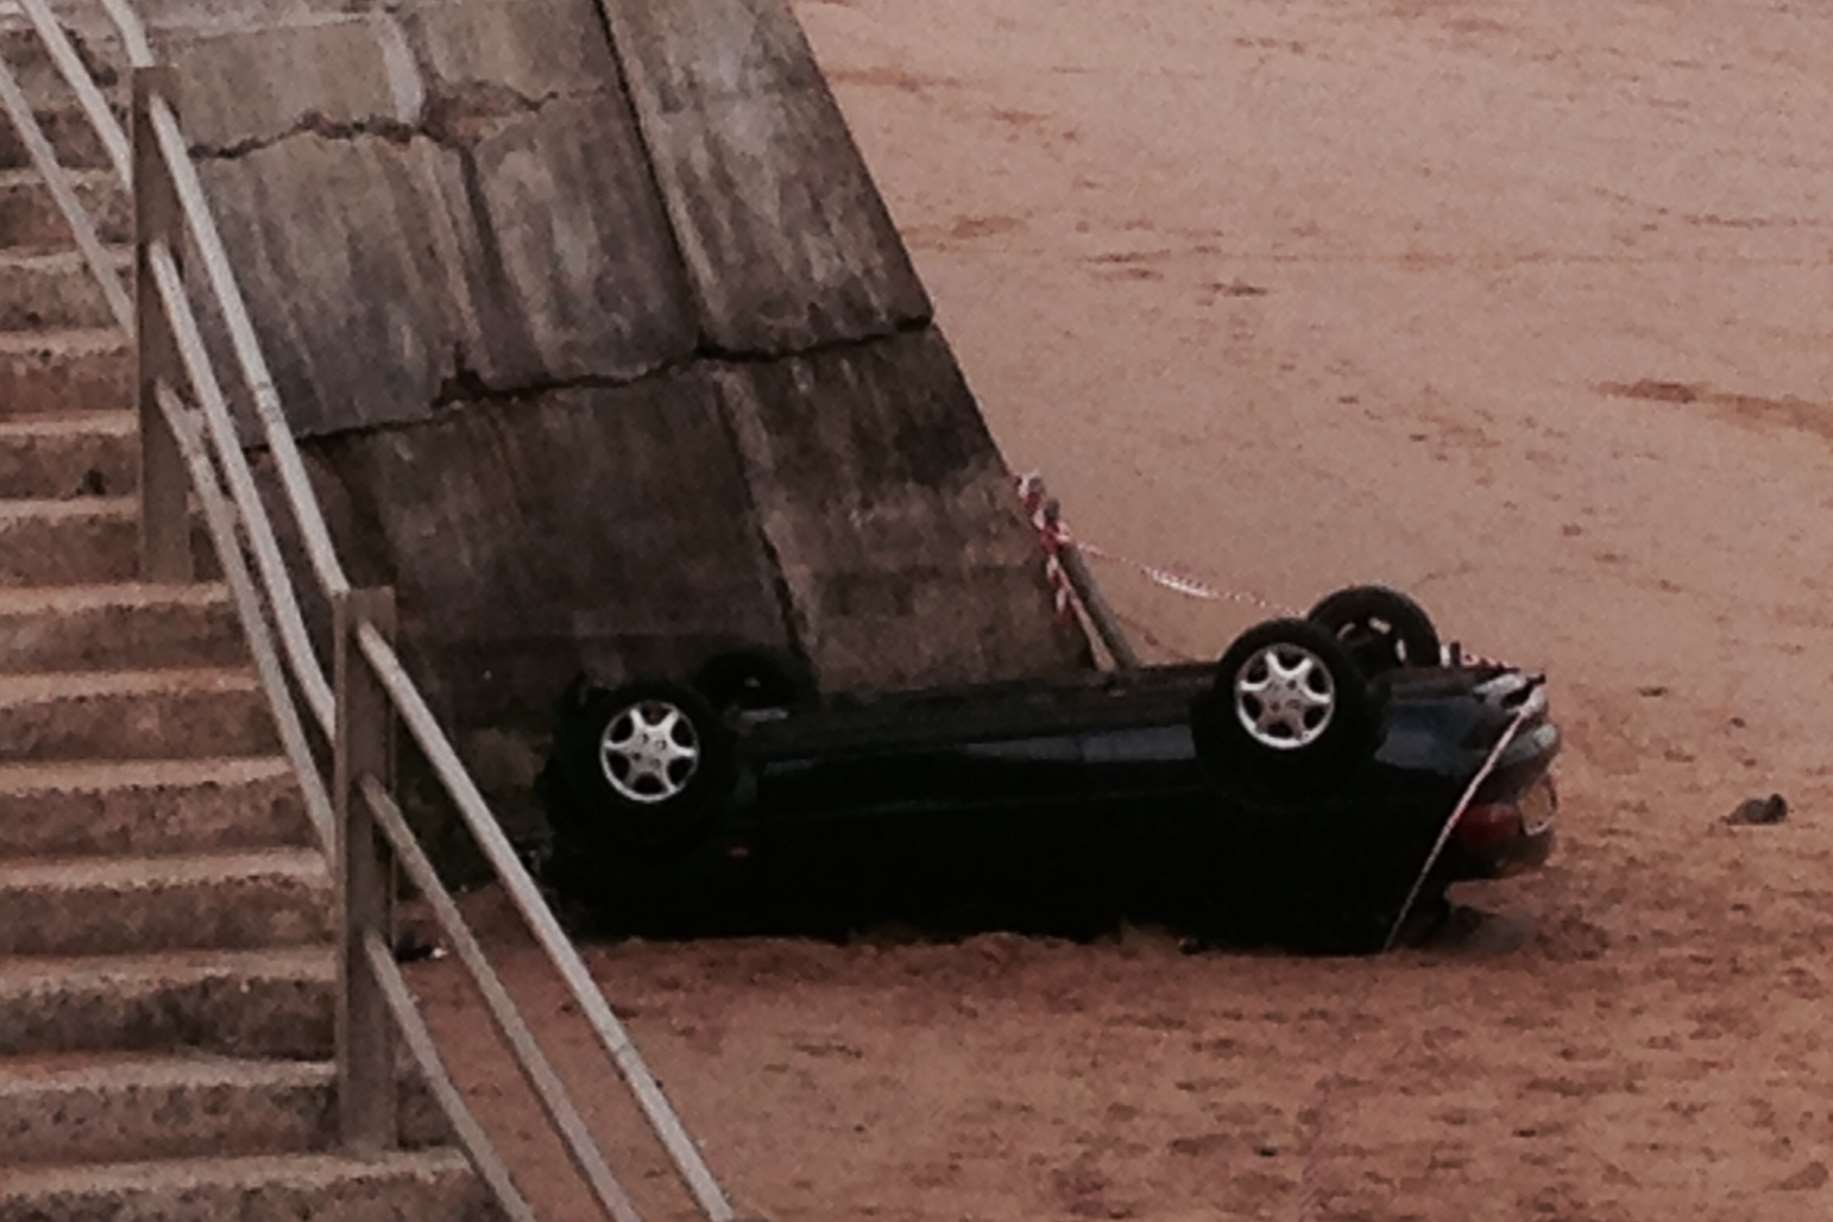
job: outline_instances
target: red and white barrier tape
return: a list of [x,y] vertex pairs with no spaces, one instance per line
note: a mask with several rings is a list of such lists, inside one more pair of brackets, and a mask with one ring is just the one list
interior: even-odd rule
[[1049,511],[1044,495],[1041,477],[1038,473],[1029,473],[1018,478],[1019,496],[1038,536],[1045,556],[1045,573],[1059,619],[1066,621],[1074,616],[1075,597],[1072,584],[1060,558],[1061,549],[1073,543],[1067,526]]
[[1302,617],[1302,612],[1251,593],[1224,590],[1183,572],[1141,562],[1093,544],[1078,542],[1078,549],[1085,555],[1131,568],[1159,586],[1185,596],[1205,601],[1229,602],[1271,612],[1280,617]]
[[[1130,568],[1160,587],[1193,599],[1250,606],[1278,617],[1305,618],[1304,612],[1252,593],[1224,590],[1215,584],[1173,569],[1144,563],[1088,542],[1074,539],[1059,514],[1053,516],[1046,501],[1041,473],[1031,472],[1017,477],[1018,494],[1037,534],[1045,557],[1045,571],[1060,619],[1069,619],[1077,598],[1059,555],[1063,547],[1074,546],[1082,555]],[[1441,665],[1512,669],[1512,663],[1464,650],[1458,642],[1449,643],[1442,648]]]

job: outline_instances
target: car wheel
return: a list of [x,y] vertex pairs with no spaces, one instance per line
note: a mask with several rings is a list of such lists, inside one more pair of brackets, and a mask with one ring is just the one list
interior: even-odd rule
[[1405,666],[1426,667],[1439,665],[1442,649],[1437,631],[1425,610],[1409,596],[1384,586],[1356,586],[1337,591],[1318,603],[1306,618],[1338,638],[1368,677]]
[[593,853],[606,848],[678,849],[703,839],[729,804],[736,775],[736,746],[728,729],[703,697],[692,688],[667,682],[637,682],[609,691],[591,691],[562,723],[555,747],[561,784],[548,786],[556,854]]
[[738,716],[778,716],[805,709],[817,701],[816,685],[806,666],[786,652],[764,648],[734,650],[714,657],[696,674],[693,685],[720,716],[728,719]]
[[1306,620],[1284,619],[1263,623],[1240,636],[1219,661],[1214,686],[1194,711],[1193,727],[1203,759],[1224,782],[1273,798],[1306,794],[1338,784],[1346,770],[1359,766],[1368,749],[1371,723],[1370,696],[1362,672],[1338,637]]

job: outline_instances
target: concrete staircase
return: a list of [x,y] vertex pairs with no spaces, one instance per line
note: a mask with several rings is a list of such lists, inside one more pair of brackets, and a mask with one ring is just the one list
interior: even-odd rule
[[[403,1078],[403,1150],[357,1159],[336,1152],[333,1052],[333,887],[278,745],[227,594],[219,584],[160,586],[137,582],[132,346],[113,326],[52,200],[6,120],[0,116],[0,1222],[181,1222],[494,1218],[494,1208],[421,1089]],[[128,241],[131,210],[109,178],[99,142],[47,71],[36,41],[0,29],[0,53],[21,72],[65,163],[80,168],[107,241]]]

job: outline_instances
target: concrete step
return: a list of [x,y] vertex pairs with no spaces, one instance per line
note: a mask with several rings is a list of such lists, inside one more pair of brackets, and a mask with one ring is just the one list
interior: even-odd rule
[[227,587],[209,582],[184,585],[109,584],[92,586],[0,587],[0,673],[15,673],[161,667],[218,667],[247,662],[247,650]]
[[[44,328],[62,329],[107,328],[116,325],[88,263],[76,249],[47,252],[0,251],[0,332]],[[130,295],[133,281],[131,248],[110,247],[110,261]]]
[[326,1058],[332,1054],[335,970],[329,949],[305,948],[110,957],[0,957],[0,1048],[18,1056],[87,1051],[167,1051],[177,1046],[247,1057]]
[[[36,111],[35,115],[44,134],[50,141],[60,165],[70,169],[99,169],[112,167],[102,138],[72,95],[68,104],[56,104]],[[29,168],[35,165],[23,138],[11,122],[0,123],[0,170]]]
[[325,857],[314,848],[279,848],[224,854],[147,858],[125,857],[0,861],[0,955],[110,955],[198,949],[250,949],[323,943],[333,937],[333,891]]
[[0,857],[72,857],[97,854],[174,855],[272,847],[317,845],[290,767],[284,757],[134,761],[88,761],[0,765]]
[[[0,248],[31,250],[56,250],[69,248],[75,244],[71,228],[47,186],[35,170],[0,170]],[[80,202],[103,243],[127,243],[133,240],[132,206],[127,194],[111,170],[72,170],[70,174]]]
[[130,409],[135,404],[137,377],[136,357],[130,338],[115,328],[58,330],[0,331],[0,418]]
[[[136,498],[87,496],[60,500],[0,500],[0,586],[65,586],[131,582],[138,576],[138,503]],[[193,551],[200,580],[220,579],[221,569],[202,521],[193,518]]]
[[0,1222],[313,1222],[497,1222],[501,1215],[462,1153],[449,1148],[348,1157],[325,1154],[202,1159],[162,1162],[9,1170],[0,1188]]
[[280,756],[263,757],[0,764],[0,857],[130,854],[150,857],[272,847],[304,847],[317,845],[289,764]]
[[[0,54],[14,73],[22,89],[37,107],[75,102],[70,87],[56,68],[41,37],[22,17],[9,19],[0,32]],[[60,14],[60,21],[92,76],[105,95],[114,96],[123,93],[126,82],[126,55],[116,33],[94,29],[76,30],[69,23],[70,14]]]
[[109,411],[11,419],[0,416],[0,498],[62,499],[83,496],[124,495],[138,487],[138,440],[136,419],[132,411]]
[[[175,1055],[82,1053],[43,1057],[0,1059],[0,1147],[12,1173],[25,1166],[105,1163],[115,1161],[317,1152],[333,1149],[336,1141],[335,1064],[329,1061],[247,1060],[189,1053]],[[401,1139],[408,1148],[423,1148],[451,1141],[449,1126],[416,1074],[404,1073],[399,1087]]]
[[406,1222],[498,1222],[501,1213],[461,1152],[444,1148],[359,1156],[304,1154],[95,1165],[11,1170],[0,1187],[0,1222],[225,1222]]
[[0,500],[0,585],[70,585],[131,581],[138,571],[138,503],[136,499],[87,497],[64,500]]
[[140,671],[108,671],[0,676],[0,762],[102,759],[177,759],[204,756],[272,755],[279,745],[255,673],[237,667]]

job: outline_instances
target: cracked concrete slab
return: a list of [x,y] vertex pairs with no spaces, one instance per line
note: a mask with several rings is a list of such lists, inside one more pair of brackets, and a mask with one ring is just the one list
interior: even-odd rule
[[410,56],[398,25],[384,16],[364,15],[265,29],[259,36],[210,34],[162,38],[162,48],[185,83],[178,108],[187,138],[201,154],[261,147],[315,124],[329,130],[379,124],[413,127],[418,121],[425,96],[418,67]]
[[618,96],[622,91],[596,0],[567,0],[542,6],[533,17],[525,4],[425,3],[400,9],[399,23],[423,71],[446,89],[481,81],[528,98],[591,95]]
[[714,349],[736,353],[781,353],[880,334],[932,317],[931,304],[794,17],[779,0],[605,0],[606,13],[680,248],[701,305],[703,327]]
[[[320,443],[317,454],[349,490],[338,501],[341,533],[367,539],[389,571],[370,575],[397,585],[403,640],[442,708],[461,726],[544,722],[555,697],[584,664],[610,681],[635,673],[682,673],[719,649],[746,643],[787,645],[783,620],[740,461],[709,372],[696,368],[624,387],[562,390],[459,406],[421,427],[348,433]],[[480,467],[489,471],[488,496],[476,493]]]
[[[225,242],[233,253],[295,434],[305,436],[359,425],[425,419],[452,368],[454,348],[480,334],[467,284],[482,274],[468,270],[466,253],[478,247],[468,210],[450,211],[444,201],[459,190],[451,153],[425,140],[397,148],[372,140],[339,141],[310,136],[202,167]],[[206,310],[207,333],[220,356],[230,351],[220,319]]]
[[[326,138],[315,134],[202,166],[227,242],[247,268],[243,288],[263,329],[295,434],[306,436],[427,419],[472,378],[493,389],[538,386],[589,378],[627,382],[690,354],[698,338],[664,218],[647,185],[633,130],[586,101],[562,100],[479,127],[469,148],[453,149],[428,139]],[[229,352],[221,320],[212,318],[213,349]]]
[[[486,245],[478,270],[493,280],[473,295],[479,303],[505,302],[508,314],[526,320],[530,347],[516,368],[508,351],[495,355],[493,381],[498,386],[538,384],[592,377],[627,380],[690,356],[698,341],[690,294],[675,257],[666,218],[649,186],[637,133],[599,101],[562,98],[546,105],[540,113],[507,120],[478,140],[470,162],[476,176],[474,210]],[[487,352],[500,348],[494,336],[508,332],[510,319],[500,318],[479,339]]]
[[939,331],[928,328],[890,339],[777,361],[725,366],[718,379],[764,532],[781,567],[799,639],[828,688],[964,681],[991,676],[1035,675],[1061,669],[1076,643],[1051,629],[1047,594],[1037,581],[1037,547],[1021,520],[1010,480]]
[[[1085,643],[1057,624],[1006,470],[798,25],[779,0],[442,0],[410,2],[190,39],[184,59],[191,137],[293,427],[354,582],[397,586],[404,654],[493,798],[524,798],[555,695],[582,668],[606,682],[638,674],[688,675],[714,651],[755,643],[806,654],[826,687],[1011,678],[1086,662]],[[235,96],[271,75],[287,82],[259,104],[238,109]],[[221,320],[205,313],[210,343],[227,359]],[[313,629],[323,639],[325,608],[307,597]]]

